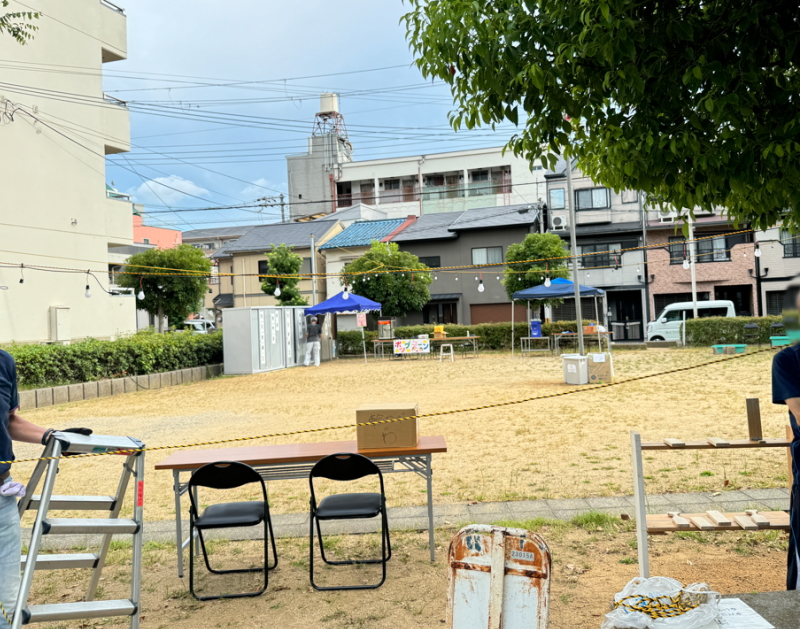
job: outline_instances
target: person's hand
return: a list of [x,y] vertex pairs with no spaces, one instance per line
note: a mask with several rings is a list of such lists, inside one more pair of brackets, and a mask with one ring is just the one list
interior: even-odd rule
[[14,481],[8,481],[0,487],[0,496],[10,496],[22,498],[26,494],[25,490],[25,486],[21,483]]
[[[63,446],[68,447],[69,443],[68,439],[60,438],[59,440],[59,434],[68,433],[79,434],[85,436],[93,435],[93,430],[88,428],[80,427],[73,428],[70,428],[59,431],[52,429],[45,430],[42,440],[42,444],[47,445],[52,437],[58,439]],[[61,452],[65,456],[70,456],[70,452]]]

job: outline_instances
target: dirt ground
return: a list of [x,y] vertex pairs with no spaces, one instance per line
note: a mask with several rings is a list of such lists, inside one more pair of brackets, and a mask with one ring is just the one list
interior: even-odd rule
[[[691,371],[509,407],[425,419],[420,422],[423,434],[446,436],[450,452],[434,456],[436,503],[618,495],[632,492],[628,431],[639,430],[644,439],[722,437],[746,437],[745,397],[761,397],[765,436],[784,436],[785,410],[770,403],[770,360],[769,352]],[[224,378],[187,385],[29,411],[24,416],[40,425],[56,427],[89,426],[99,433],[134,436],[154,447],[355,422],[355,408],[366,403],[418,401],[422,413],[470,407],[573,389],[562,381],[560,358],[545,356],[511,358],[511,354],[485,354],[476,359],[458,359],[453,363],[411,360],[362,363],[351,360],[249,376]],[[785,452],[777,450],[746,451],[654,453],[646,458],[647,489],[650,493],[783,486],[787,483]],[[614,351],[614,363],[618,378],[654,373],[713,359],[709,349]],[[119,458],[102,457],[65,461],[59,476],[58,493],[82,493],[89,482],[94,492],[111,492],[115,488]],[[174,515],[170,473],[154,471],[153,465],[173,452],[168,450],[147,453],[146,518],[164,520]],[[306,510],[308,489],[305,481],[270,482],[270,499],[276,513]],[[389,506],[424,504],[425,481],[409,474],[391,476],[386,486]],[[273,443],[353,439],[355,430],[349,429],[246,443]],[[13,474],[21,480],[27,479],[33,464],[16,464]],[[41,447],[23,446],[17,449],[18,458],[39,455]]]
[[[306,627],[384,629],[400,627],[411,629],[445,626],[448,580],[446,549],[457,529],[437,530],[437,563],[431,564],[427,557],[427,534],[414,532],[393,534],[394,557],[389,564],[387,583],[377,591],[315,592],[308,583],[308,541],[299,539],[278,539],[279,567],[271,573],[268,592],[255,598],[197,602],[188,592],[188,578],[180,579],[175,574],[174,545],[146,544],[144,566],[142,623],[144,627],[179,629],[222,627]],[[635,536],[629,524],[607,516],[594,515],[576,524],[540,521],[504,523],[539,530],[551,549],[553,564],[550,598],[550,629],[567,629],[599,627],[615,592],[638,573]],[[787,534],[773,531],[748,533],[683,533],[651,537],[651,568],[654,575],[668,575],[687,584],[704,581],[720,593],[737,593],[783,589]],[[63,572],[41,573],[35,582],[32,602],[63,602],[79,600],[87,579],[86,571],[77,571],[77,577],[66,580]],[[130,545],[116,541],[101,585],[103,598],[128,598]],[[213,542],[210,557],[215,568],[256,565],[260,552],[255,542]],[[377,536],[332,537],[325,546],[334,559],[364,555],[378,548]],[[379,576],[378,567],[321,569],[319,579],[324,584],[365,583]],[[208,581],[201,567],[199,581],[203,594],[254,590],[257,583],[222,575]],[[71,627],[127,626],[123,618],[58,624],[59,629]],[[736,569],[745,561],[748,570]]]

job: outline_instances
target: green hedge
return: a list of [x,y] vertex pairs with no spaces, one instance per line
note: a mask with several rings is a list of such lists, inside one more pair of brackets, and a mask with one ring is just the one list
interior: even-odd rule
[[709,346],[717,344],[741,344],[743,341],[744,325],[748,323],[755,323],[759,325],[760,339],[762,343],[768,343],[770,335],[770,324],[783,321],[781,316],[767,316],[763,317],[712,317],[686,320],[686,341],[689,346]]
[[[511,322],[506,323],[491,323],[472,325],[445,325],[445,330],[449,336],[466,336],[467,332],[480,337],[479,346],[484,349],[505,350],[511,350]],[[339,355],[357,354],[362,353],[361,331],[338,331],[338,347]],[[418,335],[425,334],[433,335],[433,325],[420,325],[416,326],[400,326],[395,328],[395,338],[414,338]],[[558,321],[560,322],[544,323],[542,327],[544,336],[565,331],[576,331],[576,321]],[[518,339],[523,336],[528,336],[528,325],[524,323],[515,323],[514,328],[514,338]],[[372,340],[377,338],[377,332],[371,331],[365,331],[368,352],[372,351]],[[586,319],[585,324],[594,323]]]
[[112,341],[89,339],[69,345],[13,345],[6,348],[16,361],[19,384],[25,388],[85,382],[125,375],[138,375],[176,370],[222,362],[223,353],[222,332],[206,335],[183,332],[160,335],[148,330]]

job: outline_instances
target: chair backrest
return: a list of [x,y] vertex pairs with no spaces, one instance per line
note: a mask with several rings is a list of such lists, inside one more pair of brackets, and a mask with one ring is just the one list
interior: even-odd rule
[[374,462],[365,456],[353,453],[338,453],[324,457],[314,465],[310,473],[310,479],[317,478],[324,478],[339,481],[353,481],[371,475],[377,475],[382,477],[380,470]]
[[263,483],[263,479],[254,468],[241,462],[229,461],[221,461],[205,465],[194,472],[188,482],[188,486],[197,486],[218,489],[230,489],[237,488],[250,483]]
[[755,331],[759,329],[759,325],[756,323],[748,323],[744,325],[744,329],[747,331]]

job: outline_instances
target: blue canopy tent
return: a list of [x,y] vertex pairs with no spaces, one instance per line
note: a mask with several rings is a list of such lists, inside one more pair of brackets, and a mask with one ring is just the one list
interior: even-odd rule
[[[325,314],[355,314],[381,310],[381,304],[347,291],[343,291],[321,303],[305,309],[305,316],[311,316]],[[367,362],[367,356],[363,326],[361,329],[365,363]]]
[[[575,298],[575,287],[572,281],[562,278],[555,278],[550,281],[550,286],[540,285],[515,292],[512,296],[512,323],[514,319],[514,301],[527,301],[561,299]],[[606,298],[605,291],[594,287],[579,285],[580,297],[594,297],[596,320],[600,321],[597,304],[597,297],[603,297],[604,322],[607,314]],[[514,328],[512,324],[512,356],[514,349]],[[598,342],[601,337],[598,332]],[[581,324],[576,322],[577,326]]]

